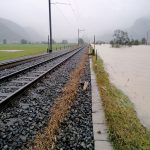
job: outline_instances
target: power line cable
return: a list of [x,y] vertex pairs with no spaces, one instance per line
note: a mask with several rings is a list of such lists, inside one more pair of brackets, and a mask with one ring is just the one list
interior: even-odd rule
[[74,15],[77,22],[78,24],[78,16],[77,18],[76,13],[71,4],[70,7]]
[[79,17],[77,18],[81,18],[81,14],[79,12],[79,6],[78,8],[77,1],[75,0],[73,0],[77,11],[77,13]]
[[[71,1],[69,0],[68,3],[62,2],[56,2],[58,1],[50,3],[52,4],[56,5],[56,6],[60,4],[61,5],[66,5],[71,6]],[[61,11],[62,16],[66,19],[64,20],[67,20],[68,23],[71,24],[69,20],[67,18],[59,7],[57,7],[59,11]],[[75,23],[76,23],[76,22],[75,21]],[[78,26],[78,25],[77,24],[77,26]]]
[[50,4],[58,5],[56,4],[67,5],[72,5],[70,3],[66,3],[58,2],[54,2]]
[[68,0],[71,5],[70,6],[71,9],[76,18],[78,18],[75,10],[73,7],[72,2],[69,0]]
[[73,14],[76,21],[77,26],[79,26],[79,23],[77,15],[75,10],[72,6],[72,2],[69,0],[67,0],[70,5],[69,6]]
[[[75,22],[78,27],[79,25],[78,18],[77,18],[75,10],[73,8],[70,0],[68,0],[68,3],[60,2],[56,2],[50,3],[55,5],[59,4],[66,5],[70,6],[71,9],[75,18],[76,22]],[[62,15],[65,16],[64,14]],[[60,9],[59,8],[59,10],[60,10]],[[66,18],[67,17],[65,17],[65,18]]]
[[68,23],[69,24],[72,26],[75,25],[69,21],[69,20],[65,15],[62,10],[58,7],[56,7],[60,12],[61,14]]

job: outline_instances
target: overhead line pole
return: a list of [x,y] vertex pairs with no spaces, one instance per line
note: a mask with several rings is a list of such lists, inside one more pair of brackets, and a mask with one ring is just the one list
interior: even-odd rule
[[94,52],[95,50],[95,34],[94,36]]
[[79,45],[79,27],[78,29],[78,47]]
[[52,17],[51,12],[51,4],[55,4],[56,5],[57,4],[70,5],[72,4],[62,3],[57,2],[55,3],[51,3],[51,0],[49,0],[49,30],[50,34],[49,32],[50,38],[47,40],[49,41],[48,44],[49,45],[48,48],[48,52],[52,52],[53,48],[52,50],[52,41],[53,43],[52,34],[52,19],[51,15]]
[[52,25],[51,12],[51,0],[49,0],[49,24],[50,38],[50,43],[49,41],[50,44],[48,52],[52,52]]

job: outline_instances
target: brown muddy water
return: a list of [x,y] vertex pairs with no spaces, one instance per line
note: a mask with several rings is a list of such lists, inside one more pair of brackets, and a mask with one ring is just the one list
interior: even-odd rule
[[133,103],[138,116],[144,126],[150,129],[150,46],[136,46],[120,48],[112,48],[110,47],[112,46],[104,44],[106,45],[96,45],[96,48],[98,52],[98,55],[103,59],[105,66],[106,70],[109,74],[111,82],[124,92],[130,99],[132,103]]

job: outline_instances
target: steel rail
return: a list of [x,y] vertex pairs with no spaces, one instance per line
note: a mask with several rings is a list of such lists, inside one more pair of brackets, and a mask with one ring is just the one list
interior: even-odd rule
[[51,61],[52,61],[67,54],[72,52],[73,51],[77,50],[78,49],[74,49],[70,51],[59,55],[54,57],[42,62],[36,64],[29,67],[27,67],[18,71],[11,73],[5,76],[0,77],[0,83],[4,81],[5,80],[7,80],[12,77],[18,74],[28,70],[30,69],[38,66],[48,62]]
[[64,59],[55,65],[47,71],[46,71],[39,76],[37,77],[35,77],[35,79],[31,81],[17,90],[13,93],[8,96],[0,101],[0,110],[2,110],[6,104],[10,103],[16,96],[20,95],[23,91],[27,90],[30,86],[34,84],[43,77],[49,73],[50,73],[52,72],[68,60],[80,51],[84,49],[84,47],[80,48],[77,50],[72,54],[68,57]]
[[8,61],[0,62],[0,70],[5,69],[7,69],[14,66],[20,65],[20,64],[29,62],[37,59],[42,58],[50,54],[45,53],[47,54],[43,54],[34,56],[30,56],[23,58],[21,58],[17,59]]

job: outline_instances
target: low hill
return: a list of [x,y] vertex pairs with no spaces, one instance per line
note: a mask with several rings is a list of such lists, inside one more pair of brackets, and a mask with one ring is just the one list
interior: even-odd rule
[[37,41],[41,41],[43,39],[37,32],[30,28],[25,28],[12,21],[6,19],[0,18],[0,42],[2,42],[5,38],[7,41],[8,42],[20,42],[21,39],[27,39],[25,40],[33,42]]

